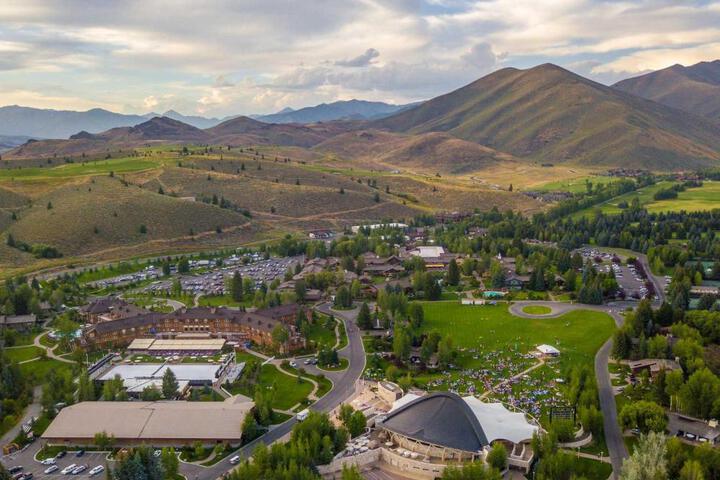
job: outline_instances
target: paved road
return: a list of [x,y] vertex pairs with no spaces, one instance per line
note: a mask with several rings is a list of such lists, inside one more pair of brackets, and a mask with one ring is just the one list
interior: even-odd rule
[[[608,368],[609,359],[612,349],[612,338],[606,341],[597,353],[594,360],[594,368],[598,387],[600,407],[603,415],[604,430],[608,452],[613,469],[613,477],[617,478],[621,469],[623,460],[629,455],[623,439],[622,431],[617,420],[617,412],[614,394]],[[526,318],[553,318],[574,310],[590,310],[606,312],[613,318],[618,328],[623,325],[624,319],[620,313],[625,307],[635,305],[631,302],[624,302],[611,305],[590,305],[540,301],[523,301],[512,304],[510,310],[514,315]],[[552,309],[552,313],[545,315],[531,315],[522,311],[524,306],[537,305],[546,306]]]
[[42,387],[38,386],[33,389],[33,402],[27,407],[21,420],[17,425],[6,432],[0,439],[0,446],[3,446],[9,443],[19,434],[23,424],[27,423],[32,417],[37,417],[40,415],[42,408],[40,402],[42,391]]
[[[339,355],[348,359],[350,365],[335,382],[332,390],[310,407],[311,410],[325,412],[331,411],[350,397],[355,389],[356,383],[365,368],[365,355],[361,333],[354,321],[357,315],[357,310],[340,312],[332,311],[329,304],[323,304],[316,307],[318,311],[325,313],[331,313],[344,322],[349,341],[347,346],[339,351]],[[223,475],[232,468],[228,458],[211,467],[200,467],[195,465],[181,464],[181,473],[187,476],[188,480],[214,480]],[[296,422],[295,417],[285,422],[272,428],[269,432],[239,450],[235,455],[239,455],[243,458],[250,457],[255,448],[261,443],[268,445],[280,439],[289,433]]]

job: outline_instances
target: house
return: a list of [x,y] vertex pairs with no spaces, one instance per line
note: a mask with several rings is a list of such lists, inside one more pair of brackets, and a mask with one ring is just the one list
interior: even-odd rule
[[505,286],[510,289],[521,289],[528,283],[530,279],[530,275],[519,275],[513,272],[511,272],[506,276],[505,281]]
[[668,371],[683,370],[679,363],[673,360],[663,359],[642,359],[640,360],[627,362],[633,375],[639,375],[644,371],[648,371],[651,378],[655,377],[662,371]]
[[668,430],[672,436],[679,437],[688,442],[699,443],[708,443],[711,445],[718,445],[720,442],[720,428],[716,420],[706,421],[677,413],[668,412]]
[[332,230],[322,229],[317,230],[313,230],[308,233],[308,238],[316,240],[329,240],[334,238],[335,234]]
[[9,329],[20,331],[27,331],[31,330],[38,325],[38,319],[36,315],[32,314],[27,314],[25,315],[0,315],[0,330]]
[[150,313],[149,311],[127,302],[119,297],[111,296],[98,298],[79,309],[80,318],[85,323],[95,323],[137,316]]

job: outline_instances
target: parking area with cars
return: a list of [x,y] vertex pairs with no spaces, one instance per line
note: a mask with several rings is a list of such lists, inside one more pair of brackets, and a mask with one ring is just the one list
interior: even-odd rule
[[37,447],[32,445],[25,449],[2,457],[2,462],[11,474],[14,480],[32,480],[44,478],[60,478],[64,477],[87,478],[100,478],[104,472],[107,464],[112,461],[107,458],[107,452],[92,452],[78,451],[62,452],[53,457],[42,460],[36,460]]
[[628,264],[625,260],[614,254],[608,252],[604,252],[593,248],[582,248],[579,251],[583,258],[591,260],[595,269],[600,272],[606,273],[612,270],[619,287],[621,296],[628,300],[637,300],[648,297],[651,293],[646,286],[647,281],[644,277],[644,273],[637,268],[635,264]]

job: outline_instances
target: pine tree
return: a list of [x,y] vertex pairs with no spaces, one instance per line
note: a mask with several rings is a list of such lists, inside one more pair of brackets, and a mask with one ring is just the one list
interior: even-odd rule
[[162,391],[164,398],[169,399],[175,398],[178,394],[179,384],[173,371],[169,368],[167,368],[163,376],[162,383]]

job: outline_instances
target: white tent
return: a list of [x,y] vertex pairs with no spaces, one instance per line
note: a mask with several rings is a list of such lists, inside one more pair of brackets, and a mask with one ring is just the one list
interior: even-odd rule
[[558,356],[560,355],[560,351],[556,348],[550,345],[544,344],[537,346],[536,348],[541,354],[549,356]]
[[538,430],[538,427],[530,424],[523,413],[516,413],[509,411],[502,403],[485,403],[472,396],[463,397],[463,399],[472,410],[481,426],[489,443],[498,440],[506,440],[516,444],[532,439],[533,434]]

